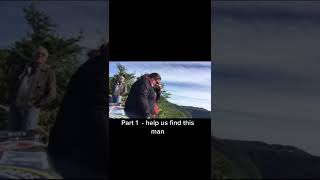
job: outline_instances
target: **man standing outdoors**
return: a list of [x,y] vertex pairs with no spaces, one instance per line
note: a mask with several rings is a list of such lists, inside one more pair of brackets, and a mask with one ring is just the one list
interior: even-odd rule
[[147,119],[154,118],[154,114],[157,114],[158,112],[157,102],[160,98],[161,86],[160,81],[161,83],[161,78],[159,74],[157,73],[152,73],[143,76],[133,84],[129,93],[125,106],[125,111],[126,115],[130,118],[145,118]]
[[126,93],[127,93],[127,87],[124,81],[125,80],[124,76],[121,76],[119,75],[117,83],[115,85],[112,90],[112,99],[113,103],[121,103],[122,96]]
[[56,98],[56,81],[55,74],[47,63],[49,53],[44,47],[40,46],[36,51],[34,55],[34,61],[26,65],[13,87],[11,94],[10,103],[9,126],[9,130],[14,131],[19,131],[34,130],[38,128],[38,125],[40,109],[41,108],[49,104],[52,100]]

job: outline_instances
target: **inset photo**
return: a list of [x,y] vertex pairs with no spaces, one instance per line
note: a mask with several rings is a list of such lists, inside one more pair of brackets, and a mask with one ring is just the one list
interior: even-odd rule
[[109,64],[109,118],[116,118],[158,119],[181,118],[211,118],[211,61],[165,61],[161,62],[133,61],[111,61]]

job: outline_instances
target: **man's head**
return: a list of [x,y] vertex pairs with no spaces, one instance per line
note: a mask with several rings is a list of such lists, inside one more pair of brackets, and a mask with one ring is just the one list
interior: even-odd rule
[[147,76],[150,78],[151,84],[152,86],[159,85],[160,85],[161,80],[161,76],[157,73],[152,73]]
[[125,79],[124,76],[119,76],[118,80],[121,82],[124,82]]
[[48,57],[48,53],[47,49],[43,48],[45,47],[40,46],[40,48],[39,46],[35,52],[35,62],[39,63],[40,64],[45,64],[47,61]]

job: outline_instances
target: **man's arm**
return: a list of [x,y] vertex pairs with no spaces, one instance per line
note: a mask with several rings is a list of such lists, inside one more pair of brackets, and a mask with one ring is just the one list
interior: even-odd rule
[[122,94],[123,95],[125,95],[127,92],[127,86],[128,85],[124,84],[124,90]]
[[56,98],[56,79],[55,74],[54,72],[50,70],[49,72],[48,79],[46,83],[46,92],[44,96],[40,99],[38,103],[35,104],[38,106],[43,106],[48,104]]

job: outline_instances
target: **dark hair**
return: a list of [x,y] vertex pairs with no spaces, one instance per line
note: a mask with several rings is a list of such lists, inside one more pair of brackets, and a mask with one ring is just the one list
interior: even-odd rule
[[152,73],[148,75],[150,79],[151,78],[156,79],[160,79],[161,81],[161,76],[157,73]]

